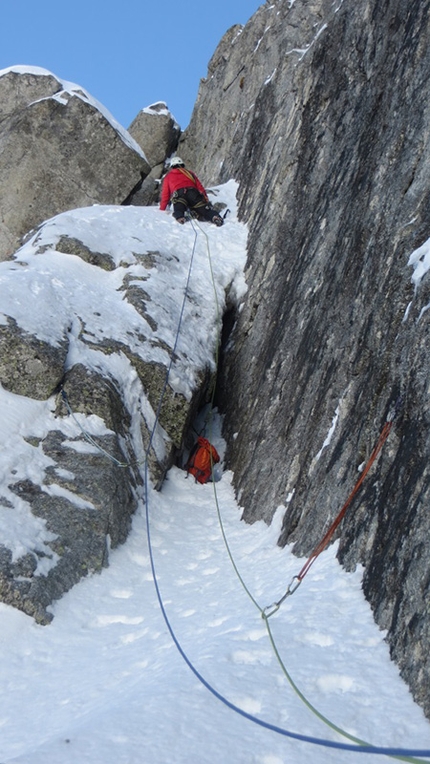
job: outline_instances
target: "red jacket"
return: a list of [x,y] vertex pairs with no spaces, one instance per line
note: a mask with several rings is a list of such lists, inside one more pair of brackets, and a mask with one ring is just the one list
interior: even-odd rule
[[207,194],[205,189],[198,178],[194,173],[183,168],[172,168],[167,174],[163,180],[160,204],[160,210],[165,210],[174,192],[182,188],[195,187],[207,200]]
[[214,446],[204,437],[199,436],[195,445],[191,452],[187,463],[185,466],[187,473],[191,473],[199,483],[204,484],[208,482],[212,474],[212,466],[220,461],[220,457]]

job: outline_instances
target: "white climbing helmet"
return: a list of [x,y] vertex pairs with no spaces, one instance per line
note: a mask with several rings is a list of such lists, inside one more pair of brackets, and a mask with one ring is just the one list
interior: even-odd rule
[[184,166],[185,163],[183,161],[180,157],[176,156],[171,160],[170,165],[172,167]]

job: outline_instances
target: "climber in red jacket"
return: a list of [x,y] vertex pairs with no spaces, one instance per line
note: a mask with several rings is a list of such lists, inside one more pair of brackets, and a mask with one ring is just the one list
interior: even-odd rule
[[183,160],[179,157],[174,157],[170,164],[171,168],[163,180],[160,203],[160,210],[165,211],[169,203],[173,203],[173,216],[181,225],[186,222],[185,213],[189,210],[196,214],[197,218],[212,222],[218,226],[222,226],[224,221],[209,202],[207,193],[196,174],[186,169]]

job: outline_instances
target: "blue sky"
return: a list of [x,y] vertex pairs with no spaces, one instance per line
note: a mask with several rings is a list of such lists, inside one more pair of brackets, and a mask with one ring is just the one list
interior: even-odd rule
[[187,126],[197,94],[200,78],[206,76],[208,62],[222,36],[235,23],[245,24],[261,4],[261,0],[219,0],[213,3],[194,3],[175,0],[126,0],[73,0],[67,3],[60,0],[11,0],[2,6],[0,32],[0,70],[17,64],[45,67],[58,77],[80,85],[103,104],[126,129],[140,109],[160,100],[165,101],[182,128]]

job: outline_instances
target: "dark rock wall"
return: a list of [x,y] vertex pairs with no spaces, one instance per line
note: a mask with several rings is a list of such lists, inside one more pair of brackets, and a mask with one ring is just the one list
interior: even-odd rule
[[430,292],[430,273],[414,293],[408,256],[430,236],[429,149],[430,104],[429,3],[421,0],[346,0],[290,3],[282,0],[264,4],[245,27],[228,31],[209,64],[208,77],[202,81],[195,111],[179,151],[207,183],[234,177],[240,182],[240,211],[250,228],[247,278],[249,289],[225,355],[219,401],[225,413],[228,458],[245,521],[270,520],[278,506],[286,506],[280,545],[294,542],[295,552],[309,555],[347,498],[380,433],[391,405],[401,397],[401,406],[388,441],[341,526],[339,558],[348,569],[364,564],[364,589],[380,626],[387,630],[391,652],[418,701],[430,717],[430,682],[428,589],[430,584],[429,499],[430,417],[428,335]]

